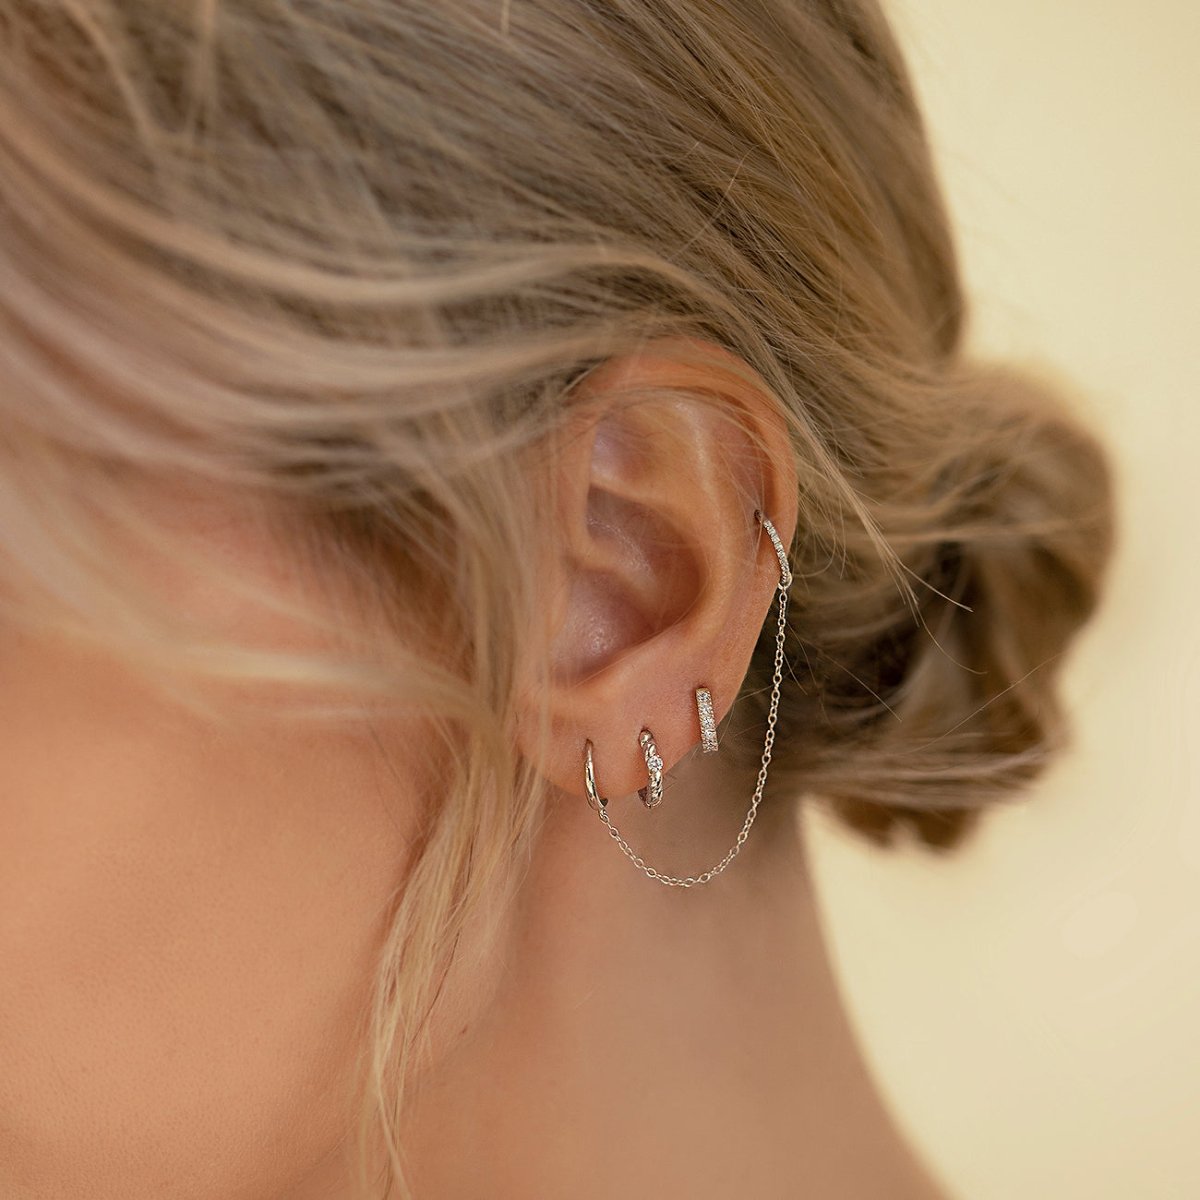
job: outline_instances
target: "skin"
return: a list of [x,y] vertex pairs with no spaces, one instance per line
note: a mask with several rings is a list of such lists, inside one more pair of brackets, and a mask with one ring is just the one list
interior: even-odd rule
[[[417,1194],[451,1200],[479,1197],[568,1196],[594,1200],[665,1194],[786,1200],[797,1197],[932,1200],[942,1196],[898,1133],[865,1067],[830,966],[798,824],[791,809],[762,807],[741,853],[717,882],[690,889],[668,888],[642,877],[617,849],[594,814],[580,801],[559,811],[539,853],[517,936],[508,945],[510,968],[493,1003],[463,1033],[425,1095],[409,1130],[415,1149]],[[675,768],[662,804],[648,813],[635,796],[612,800],[623,835],[654,865],[683,874],[718,861],[733,840],[752,789],[738,773],[696,753]]]
[[[365,725],[307,727],[245,718],[219,726],[164,698],[150,677],[111,655],[67,640],[6,629],[0,636],[0,731],[0,1062],[0,1195],[15,1197],[262,1197],[291,1194],[340,1134],[357,1018],[384,926],[388,897],[405,870],[410,782],[389,774]],[[220,557],[290,587],[278,555],[244,528],[238,504],[201,503],[163,491],[156,502],[182,526],[219,547]],[[238,627],[253,641],[305,640],[189,572],[156,579],[173,602],[214,626]],[[149,562],[130,559],[148,578],[157,571]],[[239,697],[227,691],[214,699],[235,707]]]
[[[795,528],[797,487],[785,438],[758,392],[715,369],[705,378],[765,434],[764,452],[686,407],[669,412],[657,470],[646,470],[646,414],[613,403],[619,382],[696,382],[663,345],[594,376],[558,461],[561,504],[540,568],[555,669],[549,696],[555,734],[544,744],[522,725],[522,750],[546,776],[552,796],[531,867],[495,941],[451,972],[435,1022],[435,1057],[404,1130],[419,1194],[446,1200],[570,1195],[585,1200],[680,1191],[696,1196],[936,1198],[881,1104],[846,1021],[826,952],[793,808],[764,806],[741,854],[712,885],[667,889],[637,874],[584,803],[579,745],[590,735],[615,823],[652,864],[685,874],[716,862],[733,841],[754,784],[723,755],[700,757],[692,687],[706,681],[723,717],[774,602],[777,563],[745,512],[746,489],[762,497],[786,541]],[[0,1194],[7,1197],[336,1199],[355,1195],[347,1131],[358,1025],[391,900],[404,878],[417,807],[419,723],[213,721],[171,703],[134,665],[61,637],[4,630],[0,640],[0,1079]],[[247,520],[243,498],[162,488],[152,502],[227,562],[287,593],[304,585],[287,551]],[[271,643],[305,644],[305,632],[184,570],[167,571],[131,552],[129,562],[197,620]],[[636,733],[647,712],[670,773],[664,804],[647,813],[633,794],[645,779]],[[221,705],[239,712],[240,694],[224,691]]]

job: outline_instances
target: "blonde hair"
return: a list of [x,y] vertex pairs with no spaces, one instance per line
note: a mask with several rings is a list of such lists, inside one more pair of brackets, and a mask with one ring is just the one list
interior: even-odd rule
[[[1068,639],[1093,610],[1113,537],[1110,472],[1100,446],[1052,385],[963,354],[965,307],[952,238],[906,68],[874,0],[441,3],[378,0],[0,1],[0,556],[27,587],[4,592],[5,616],[104,638],[131,654],[209,674],[350,686],[419,711],[437,727],[439,781],[395,909],[371,1017],[366,1121],[380,1121],[405,1196],[398,1121],[440,982],[468,917],[502,903],[519,876],[546,796],[514,749],[514,670],[535,617],[523,548],[546,518],[529,460],[571,408],[572,386],[597,365],[652,338],[686,333],[728,348],[764,379],[791,429],[801,483],[786,677],[769,796],[790,804],[804,790],[880,841],[905,823],[931,846],[955,843],[983,806],[1028,782],[1067,738],[1054,683]],[[364,617],[360,640],[339,625],[338,655],[301,657],[198,642],[136,591],[114,548],[122,537],[196,556],[136,499],[139,483],[163,477],[257,496],[290,545],[344,578]],[[760,718],[773,662],[769,622],[733,711],[747,728]]]

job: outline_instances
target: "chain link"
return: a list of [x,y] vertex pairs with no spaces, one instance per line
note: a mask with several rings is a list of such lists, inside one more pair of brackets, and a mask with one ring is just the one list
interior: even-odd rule
[[733,846],[717,864],[696,876],[681,877],[665,874],[646,864],[645,860],[632,849],[611,821],[603,804],[598,807],[598,815],[608,828],[609,833],[632,863],[649,877],[667,886],[688,887],[706,883],[725,870],[746,841],[762,798],[773,749],[783,670],[786,625],[787,589],[793,580],[782,546],[769,520],[756,513],[770,535],[781,564],[781,581],[778,585],[778,620],[774,668],[765,742],[753,798],[742,827]]

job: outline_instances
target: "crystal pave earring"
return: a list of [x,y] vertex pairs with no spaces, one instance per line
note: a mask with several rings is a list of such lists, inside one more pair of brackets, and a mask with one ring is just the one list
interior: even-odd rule
[[[773,748],[782,677],[786,622],[787,590],[794,580],[785,549],[773,523],[758,509],[753,514],[769,537],[779,563],[780,577],[777,584],[778,612],[775,658],[764,748],[753,797],[746,818],[734,844],[721,861],[697,876],[678,877],[659,872],[633,851],[609,818],[607,810],[608,800],[597,791],[591,740],[585,742],[585,788],[589,804],[608,828],[610,834],[628,858],[648,877],[668,886],[689,887],[709,882],[724,870],[740,850],[747,838],[762,798]],[[646,759],[650,783],[638,792],[647,807],[653,807],[661,801],[663,762],[649,730],[643,729],[638,738]],[[711,752],[717,749],[710,693],[706,687],[695,689],[704,751]]]
[[639,789],[639,795],[647,808],[652,808],[661,803],[663,792],[663,761],[657,750],[652,733],[647,729],[643,729],[639,736],[639,744],[642,748],[646,763],[649,780],[647,787]]
[[719,749],[717,740],[715,719],[711,694],[708,688],[702,686],[695,688],[695,693],[702,740],[703,753],[715,753]]

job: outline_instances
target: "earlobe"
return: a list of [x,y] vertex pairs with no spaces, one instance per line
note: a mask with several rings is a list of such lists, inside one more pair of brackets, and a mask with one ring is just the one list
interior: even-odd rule
[[558,526],[547,539],[539,583],[554,599],[545,609],[556,613],[542,693],[528,696],[520,733],[522,752],[549,782],[567,794],[585,796],[585,746],[589,740],[605,797],[625,796],[649,786],[642,731],[649,728],[666,771],[703,738],[695,690],[704,685],[711,693],[714,723],[723,719],[740,687],[780,577],[780,566],[755,516],[758,507],[775,504],[785,540],[794,532],[798,489],[792,448],[774,398],[745,364],[721,348],[690,339],[663,339],[589,374],[574,401],[555,456]]

